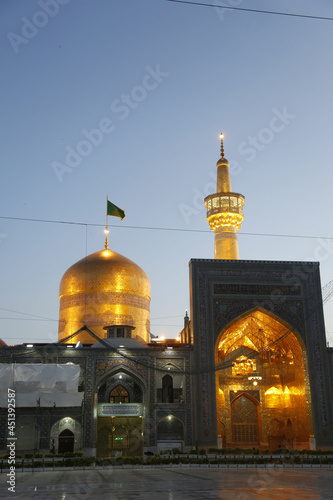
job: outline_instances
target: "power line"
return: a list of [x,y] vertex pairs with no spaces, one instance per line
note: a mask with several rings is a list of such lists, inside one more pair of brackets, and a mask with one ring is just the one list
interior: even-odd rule
[[[24,315],[29,316],[36,318],[42,319],[44,320],[55,321],[55,320],[50,318],[37,315],[29,313],[22,312],[20,311],[8,309],[2,308],[0,306],[0,310],[3,311],[15,313]],[[27,319],[25,318],[17,318],[18,319]],[[13,318],[13,319],[17,319],[15,318]]]
[[[72,221],[49,220],[45,219],[39,219],[15,217],[1,216],[0,215],[0,219],[21,221],[26,222],[35,222],[42,223],[72,225],[96,227],[105,227],[105,224],[93,223],[87,223]],[[109,224],[109,228],[110,227],[125,229],[155,230],[162,231],[187,232],[198,233],[211,233],[210,230],[193,229],[179,228],[144,226],[128,226],[124,225],[120,226],[115,224]],[[250,236],[273,237],[287,238],[310,239],[320,239],[333,240],[333,237],[322,236],[300,235],[279,234],[269,233],[260,233],[244,232],[240,232],[237,236]]]
[[[57,322],[60,320],[53,318],[45,317],[33,314],[20,311],[3,308],[0,307],[0,311],[3,311],[10,312],[27,316],[29,316],[32,318],[26,318],[4,317],[0,317],[0,319],[11,320],[40,321],[44,321]],[[183,318],[183,316],[181,315],[174,315],[172,316],[158,317],[154,318],[150,318],[150,321],[152,322],[156,320],[176,318]],[[150,323],[154,326],[180,326],[178,325],[158,324]]]
[[4,317],[0,317],[0,320],[7,320],[24,321],[37,321],[52,322],[59,321],[57,320],[51,319],[47,319],[29,318],[20,318]]
[[280,12],[274,11],[270,11],[258,9],[251,9],[247,8],[235,7],[223,5],[209,4],[197,2],[182,0],[166,0],[166,1],[175,3],[192,5],[217,8],[224,9],[235,10],[248,12],[274,15],[290,17],[305,18],[309,19],[324,20],[333,21],[333,17],[317,16],[309,15],[293,13]]

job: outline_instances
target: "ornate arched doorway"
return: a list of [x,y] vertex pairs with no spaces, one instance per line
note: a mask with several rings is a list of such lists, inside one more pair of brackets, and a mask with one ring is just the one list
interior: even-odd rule
[[[50,451],[54,453],[60,453],[60,449],[65,449],[63,448],[67,446],[71,448],[64,451],[77,451],[81,449],[82,445],[81,430],[81,424],[74,419],[70,417],[65,417],[53,424],[50,434]],[[67,437],[68,440],[66,445],[66,441]]]
[[66,429],[59,434],[58,443],[58,453],[74,452],[74,446],[75,438],[74,434],[71,430],[67,429]]
[[128,372],[122,369],[118,370],[103,379],[98,388],[96,396],[98,417],[97,422],[97,435],[96,448],[97,456],[101,457],[120,456],[142,456],[143,452],[143,401],[144,393],[143,386],[138,379]]
[[311,400],[306,349],[300,336],[287,324],[279,318],[261,309],[256,309],[232,322],[221,333],[216,344],[216,389],[218,433],[221,438],[224,433],[226,446],[252,446],[257,445],[273,449],[279,446],[305,448],[309,446],[309,438],[313,431],[313,426]]
[[245,393],[243,393],[232,401],[231,405],[232,427],[233,442],[234,442],[236,446],[259,446],[259,415],[260,411],[258,402]]
[[182,449],[184,442],[184,428],[183,424],[179,419],[172,415],[168,415],[168,416],[159,421],[157,427],[157,446],[159,451],[165,449],[170,449],[175,448]]

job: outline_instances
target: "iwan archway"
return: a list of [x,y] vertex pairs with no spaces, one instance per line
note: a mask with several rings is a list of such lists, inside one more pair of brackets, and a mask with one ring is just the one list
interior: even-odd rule
[[113,372],[108,374],[100,381],[97,392],[97,438],[96,447],[97,456],[101,457],[120,456],[143,456],[143,428],[144,396],[145,388],[141,381],[128,370],[124,367],[120,367]]
[[313,435],[313,422],[306,348],[300,336],[284,321],[262,309],[255,309],[238,318],[226,327],[219,336],[215,347],[218,434],[220,445],[235,447],[261,447],[273,450],[280,447],[297,448],[309,448],[309,438]]

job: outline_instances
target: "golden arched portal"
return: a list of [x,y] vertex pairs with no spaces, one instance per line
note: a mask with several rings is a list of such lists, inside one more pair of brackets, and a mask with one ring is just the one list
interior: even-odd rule
[[[313,433],[313,424],[308,369],[306,349],[299,335],[287,324],[275,316],[260,309],[256,309],[232,322],[221,333],[216,344],[216,387],[218,435],[225,434],[226,446],[240,446],[247,447],[258,446],[271,448],[286,447],[308,448],[309,438]],[[258,419],[254,420],[255,408],[258,414]]]

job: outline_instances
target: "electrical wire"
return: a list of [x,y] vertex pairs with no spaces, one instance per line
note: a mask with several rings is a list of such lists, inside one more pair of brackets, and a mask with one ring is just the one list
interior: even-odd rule
[[[32,222],[56,224],[63,224],[94,227],[105,227],[105,224],[93,223],[87,223],[72,221],[66,221],[42,219],[25,218],[17,217],[0,216],[0,219],[21,221],[26,222]],[[145,226],[128,226],[124,225],[120,226],[115,224],[109,224],[110,227],[125,229],[155,230],[162,231],[188,232],[197,233],[211,233],[211,230],[176,228]],[[239,232],[237,236],[249,236],[272,237],[288,238],[311,239],[320,239],[333,240],[333,236],[294,235],[283,234],[265,233]]]
[[181,4],[193,5],[200,6],[217,8],[224,9],[235,10],[247,12],[264,14],[291,17],[313,19],[318,20],[322,20],[333,21],[333,17],[318,16],[292,13],[274,11],[270,11],[258,9],[253,9],[223,5],[202,3],[200,2],[195,2],[187,0],[167,0],[165,1]]
[[[3,311],[10,312],[18,314],[26,315],[27,316],[31,316],[35,318],[52,321],[58,321],[50,318],[37,315],[29,313],[19,311],[15,310],[8,309],[2,308],[0,306],[0,310]],[[15,319],[27,319],[25,318],[12,318]]]

